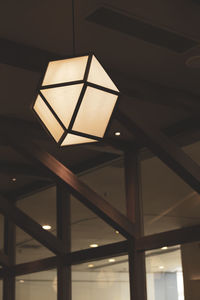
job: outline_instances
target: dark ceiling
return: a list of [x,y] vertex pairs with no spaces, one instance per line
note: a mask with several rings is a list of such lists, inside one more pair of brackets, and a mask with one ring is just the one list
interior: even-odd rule
[[[200,55],[200,5],[195,1],[184,0],[120,1],[75,0],[75,43],[77,55],[89,52],[94,52],[119,88],[122,93],[119,102],[119,108],[131,118],[133,112],[137,112],[145,121],[153,124],[175,140],[181,145],[186,145],[199,139],[200,89],[199,81],[200,69],[187,67],[186,62],[191,57]],[[0,50],[1,116],[0,121],[3,128],[14,128],[38,142],[76,173],[106,161],[111,160],[122,154],[121,150],[135,142],[134,135],[126,130],[113,116],[107,138],[103,143],[74,146],[59,149],[38,123],[31,109],[31,105],[36,97],[38,84],[48,58],[68,56],[73,56],[72,0],[14,1],[7,0],[1,3],[0,12]],[[42,185],[44,179],[47,184],[45,176],[38,176],[33,165],[29,161],[25,161],[10,149],[3,141],[0,147],[2,174],[5,174],[6,164],[10,164],[5,178],[0,182],[0,188],[6,194],[13,186],[12,178],[20,175],[25,177],[19,186],[15,183],[16,189],[23,190],[23,186],[35,184],[39,181],[38,186]],[[121,131],[121,137],[114,137],[115,131]],[[115,141],[119,144],[116,150],[112,146]],[[28,166],[33,169],[29,169],[29,178],[27,182]],[[4,180],[10,184],[5,185]]]

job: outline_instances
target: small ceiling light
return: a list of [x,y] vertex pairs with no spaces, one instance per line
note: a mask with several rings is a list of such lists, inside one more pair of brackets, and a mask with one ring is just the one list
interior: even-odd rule
[[45,230],[50,230],[52,227],[51,226],[46,224],[47,225],[44,225],[41,227]]
[[89,268],[93,268],[95,266],[93,264],[89,264],[88,267]]
[[119,234],[119,231],[117,230],[114,232],[117,234]]
[[14,177],[12,178],[12,182],[16,182],[17,179]]
[[93,142],[101,140],[104,136],[114,108],[119,95],[119,91],[100,63],[94,55],[90,54],[85,56],[77,57],[49,62],[42,84],[39,89],[37,98],[33,106],[33,109],[48,131],[53,137],[56,142],[61,146]]
[[19,280],[19,283],[24,283],[24,280]]
[[169,247],[165,246],[160,249],[164,250],[167,250],[168,248]]
[[90,248],[94,248],[98,247],[98,244],[90,244],[89,246]]
[[164,266],[159,266],[159,269],[164,269]]
[[108,260],[111,264],[112,263],[116,261],[114,258],[112,258]]
[[115,132],[115,136],[120,136],[122,134],[119,132]]

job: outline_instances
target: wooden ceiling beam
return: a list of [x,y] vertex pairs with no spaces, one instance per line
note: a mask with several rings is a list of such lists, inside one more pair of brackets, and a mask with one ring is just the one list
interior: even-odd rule
[[[64,265],[75,265],[83,263],[115,257],[125,255],[128,253],[128,242],[126,241],[119,242],[110,244],[91,249],[87,249],[73,252],[66,254],[62,257]],[[15,276],[19,276],[31,273],[37,272],[44,271],[56,268],[58,258],[55,256],[30,262],[26,263],[18,264],[13,267],[9,268],[9,272]],[[0,278],[4,277],[5,272],[5,268],[4,270],[0,270]]]
[[56,254],[62,255],[65,253],[63,245],[61,241],[57,239],[54,235],[49,232],[42,229],[41,225],[39,224],[27,215],[21,210],[15,206],[7,199],[1,196],[0,197],[0,212],[14,223],[20,228],[39,242],[44,246]]
[[48,52],[49,51],[39,49],[34,47],[25,45],[5,39],[1,38],[0,41],[0,61],[1,63],[10,65],[16,67],[22,68],[31,71],[41,72],[45,69],[44,68],[50,59],[51,60],[61,58],[62,58],[62,56],[57,54]]
[[136,111],[131,115],[131,119],[121,111],[118,111],[115,115],[120,122],[141,141],[170,168],[186,182],[191,188],[200,193],[200,166],[196,163],[179,147],[170,139],[165,135],[158,129],[153,126]]
[[46,180],[50,177],[52,178],[52,175],[48,172],[46,172],[46,170],[32,166],[27,164],[19,163],[15,163],[3,161],[0,161],[0,173],[16,176],[19,175],[24,175],[29,177],[29,176],[33,177],[42,178]]
[[23,155],[34,163],[38,163],[38,162],[52,172],[53,175],[57,177],[57,179],[62,181],[66,183],[70,191],[75,197],[96,214],[110,225],[117,230],[123,235],[127,237],[134,237],[133,224],[122,214],[99,195],[97,194],[90,188],[85,184],[74,174],[66,167],[54,157],[50,154],[29,140],[24,141],[23,137],[20,138],[20,133],[16,132],[17,138],[12,134],[7,131],[6,135],[1,128],[1,137],[8,141],[11,146],[18,152]]
[[[182,90],[168,87],[155,83],[136,78],[130,78],[123,74],[122,75],[119,71],[111,70],[110,71],[111,76],[118,86],[122,94],[142,100],[146,102],[151,102],[168,106],[172,108],[179,109],[181,108],[194,114],[199,114],[200,108],[199,96],[187,91]],[[49,52],[45,50],[40,49],[25,45],[5,39],[1,38],[0,41],[0,63],[9,65],[25,69],[30,71],[43,72],[49,60],[63,58],[63,55]]]
[[200,240],[200,225],[194,225],[196,226],[192,226],[174,230],[160,233],[146,236],[140,238],[136,240],[136,247],[138,251],[146,251],[161,248],[165,246],[173,246],[182,244],[186,243],[199,242]]

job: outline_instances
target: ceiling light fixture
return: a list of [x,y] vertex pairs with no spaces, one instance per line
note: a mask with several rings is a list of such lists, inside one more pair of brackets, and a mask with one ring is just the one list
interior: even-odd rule
[[112,263],[116,261],[114,258],[112,258],[108,260],[111,264]]
[[164,250],[167,250],[168,248],[169,247],[165,246],[160,249]]
[[12,178],[12,182],[16,182],[17,179],[16,178]]
[[88,267],[89,268],[93,268],[95,266],[93,264],[89,264]]
[[89,246],[90,248],[94,248],[98,247],[98,244],[90,244]]
[[46,225],[48,224],[44,225],[41,227],[45,230],[50,230],[52,228],[51,225]]
[[119,231],[117,230],[114,232],[117,234],[119,234]]
[[159,266],[159,269],[164,269],[164,266]]
[[19,280],[19,283],[24,283],[24,280]]
[[75,41],[74,18],[74,3],[72,3],[73,13],[73,50],[74,54],[72,58],[63,59],[49,62],[41,85],[38,91],[38,95],[33,106],[33,109],[48,131],[57,143],[61,146],[93,142],[101,140],[104,136],[117,100],[119,95],[119,91],[94,54],[90,54],[76,57],[75,52]]
[[120,136],[122,134],[119,132],[115,132],[115,136]]

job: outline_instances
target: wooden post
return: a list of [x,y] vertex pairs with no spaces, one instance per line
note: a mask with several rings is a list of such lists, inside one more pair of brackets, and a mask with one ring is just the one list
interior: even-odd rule
[[[65,184],[59,183],[57,186],[57,237],[63,242],[66,253],[71,252],[71,238],[70,217],[70,196]],[[71,300],[71,266],[66,265],[64,262],[64,257],[59,256],[57,264],[57,300]]]
[[[125,153],[125,176],[126,198],[127,212],[127,216],[134,224],[134,228],[136,237],[140,237],[143,233],[142,210],[142,199],[140,199],[140,175],[138,157],[138,150]],[[129,241],[129,269],[130,291],[130,300],[147,300],[146,287],[146,279],[145,260],[145,256],[144,252],[140,252],[136,250],[136,245],[134,240],[130,238]]]
[[[7,256],[8,254],[9,261],[9,265],[14,267],[15,263],[16,251],[16,242],[15,225],[5,217],[4,220],[4,251]],[[15,300],[15,276],[7,272],[7,273],[3,280],[3,300]]]

